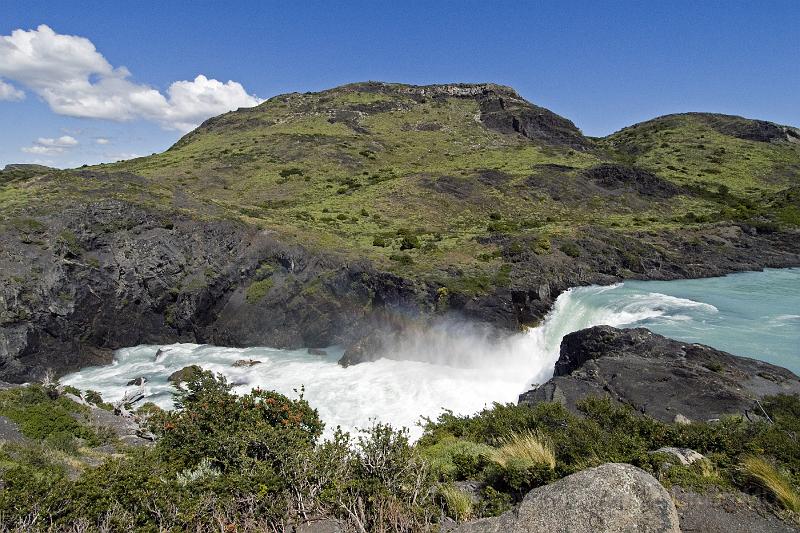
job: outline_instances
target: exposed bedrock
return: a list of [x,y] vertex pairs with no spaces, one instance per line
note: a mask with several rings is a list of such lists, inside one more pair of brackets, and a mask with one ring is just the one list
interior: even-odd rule
[[757,401],[765,395],[786,394],[800,394],[800,379],[787,369],[752,359],[733,355],[704,345],[681,342],[658,335],[643,328],[621,330],[607,326],[598,326],[569,334],[563,339],[553,378],[536,388],[521,395],[520,402],[530,404],[546,401],[557,401],[576,412],[576,402],[588,396],[605,396],[662,421],[711,420],[730,414],[741,414],[751,418],[764,416]]

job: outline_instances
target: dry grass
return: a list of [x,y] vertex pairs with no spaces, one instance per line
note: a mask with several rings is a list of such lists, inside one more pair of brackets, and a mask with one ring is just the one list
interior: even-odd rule
[[506,467],[511,461],[517,461],[534,465],[545,465],[554,470],[556,461],[552,443],[550,439],[538,431],[529,431],[522,433],[516,433],[505,439],[502,445],[491,453],[491,459],[501,466]]
[[771,464],[762,458],[751,456],[744,458],[741,464],[741,468],[764,488],[770,492],[784,508],[796,513],[800,513],[800,495],[795,489],[790,478],[776,468]]

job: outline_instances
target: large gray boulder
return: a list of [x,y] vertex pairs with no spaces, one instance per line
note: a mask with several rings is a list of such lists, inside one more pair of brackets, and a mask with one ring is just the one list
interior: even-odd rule
[[607,326],[597,326],[566,335],[563,339],[553,378],[544,384],[520,396],[520,403],[533,404],[544,401],[556,401],[575,411],[576,402],[588,396],[605,396],[665,422],[716,419],[727,414],[738,414],[750,417],[764,416],[757,401],[765,395],[786,394],[800,394],[800,378],[787,369],[745,357],[740,357],[703,345],[683,342],[667,338],[643,328],[619,329]]
[[628,464],[608,463],[595,468],[588,469],[566,477],[554,483],[535,489],[528,494],[517,508],[498,517],[483,519],[463,524],[453,531],[460,533],[594,533],[598,532],[679,533],[679,518],[671,496],[657,480],[643,470]]

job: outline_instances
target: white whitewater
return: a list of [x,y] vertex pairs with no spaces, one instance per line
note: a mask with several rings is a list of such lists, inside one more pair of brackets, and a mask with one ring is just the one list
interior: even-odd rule
[[[275,390],[294,398],[303,386],[306,398],[326,422],[328,435],[337,425],[350,432],[377,420],[409,428],[413,439],[421,434],[420,417],[437,417],[445,408],[461,415],[473,413],[495,402],[516,402],[518,394],[550,378],[563,335],[598,323],[619,326],[658,320],[678,322],[718,312],[713,305],[659,293],[640,292],[620,298],[612,296],[622,290],[622,284],[606,287],[584,287],[567,291],[558,298],[553,309],[540,326],[502,340],[490,340],[465,324],[443,324],[417,338],[409,339],[396,348],[398,360],[385,359],[344,368],[336,364],[342,349],[330,348],[327,357],[311,355],[305,350],[281,350],[266,348],[235,349],[207,345],[179,344],[164,346],[141,346],[119,350],[112,365],[84,369],[62,379],[62,383],[101,392],[106,400],[118,400],[123,396],[128,381],[141,375],[148,379],[145,389],[148,399],[166,408],[171,407],[171,387],[166,378],[173,372],[192,364],[223,374],[234,384],[236,393],[245,393],[255,387]],[[262,362],[252,367],[234,367],[232,363],[242,359],[254,359]]]

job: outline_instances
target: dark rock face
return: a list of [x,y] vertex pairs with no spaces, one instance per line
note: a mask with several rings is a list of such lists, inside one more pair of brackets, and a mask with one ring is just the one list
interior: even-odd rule
[[459,533],[515,533],[548,532],[593,533],[601,531],[605,532],[680,533],[677,511],[669,493],[657,480],[643,470],[628,464],[609,463],[573,474],[551,484],[537,488],[527,494],[517,509],[505,513],[499,517],[483,519],[463,524],[452,531]]
[[598,326],[566,335],[562,343],[560,356],[555,368],[554,377],[543,385],[520,396],[520,403],[532,404],[543,401],[558,401],[574,411],[577,400],[589,396],[606,396],[655,418],[672,423],[679,414],[694,420],[711,420],[727,414],[761,415],[756,400],[766,395],[783,394],[800,394],[800,378],[784,368],[747,358],[739,357],[702,345],[679,342],[653,333],[643,328],[622,330],[606,326]]
[[[359,326],[369,317],[369,301],[382,309],[407,309],[419,313],[427,311],[418,304],[429,299],[426,288],[390,274],[377,271],[367,262],[350,263],[278,241],[269,233],[229,221],[203,221],[180,217],[109,199],[86,207],[69,207],[48,217],[34,235],[0,232],[0,336],[0,379],[18,382],[36,380],[49,367],[61,373],[89,365],[110,363],[113,350],[126,346],[180,342],[213,343],[234,346],[310,347],[352,343],[364,332]],[[258,270],[268,271],[272,286],[263,298],[247,299],[247,289],[262,276]]]
[[481,122],[488,128],[504,133],[517,133],[529,139],[535,140],[551,145],[566,146],[579,150],[589,149],[591,143],[571,121],[546,109],[527,102],[512,91],[503,92],[492,90],[487,90],[477,98],[481,112]]
[[762,142],[772,142],[779,141],[800,142],[800,130],[766,121],[749,119],[737,116],[705,113],[698,114],[708,125],[720,133],[741,139]]
[[668,198],[680,193],[681,189],[668,181],[640,168],[614,164],[603,164],[591,168],[584,171],[584,175],[601,187],[610,190],[628,189],[633,190],[644,196],[660,198]]

